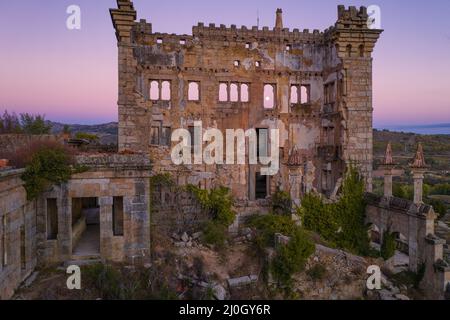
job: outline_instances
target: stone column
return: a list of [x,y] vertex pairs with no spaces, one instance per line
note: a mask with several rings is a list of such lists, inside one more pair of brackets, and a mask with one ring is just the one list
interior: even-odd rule
[[392,184],[393,175],[392,168],[388,168],[390,169],[385,169],[384,176],[384,196],[387,197],[392,197],[393,195],[392,189],[393,183]]
[[99,197],[99,202],[100,210],[99,214],[100,224],[100,254],[103,259],[111,259],[112,253],[112,239],[113,235],[112,226],[112,215],[113,197],[107,196],[105,197]]
[[423,202],[423,187],[424,171],[419,169],[413,169],[414,190],[414,203],[418,204],[422,204]]

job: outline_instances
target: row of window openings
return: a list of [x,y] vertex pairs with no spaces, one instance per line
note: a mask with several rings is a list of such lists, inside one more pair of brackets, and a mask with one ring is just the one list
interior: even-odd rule
[[[249,102],[249,85],[244,83],[219,83],[219,102]],[[154,80],[150,82],[150,99],[155,101],[159,100],[166,101],[171,101],[171,86],[170,81],[158,81]],[[290,90],[290,104],[305,104],[310,103],[310,85],[291,85]],[[267,84],[264,87],[264,108],[275,108],[275,85]],[[199,101],[200,97],[199,82],[189,82],[188,87],[188,101]]]
[[[164,41],[163,38],[157,38],[156,43],[159,44],[163,44]],[[287,51],[291,51],[292,47],[292,45],[288,44],[285,46],[285,50]],[[248,42],[244,44],[246,49],[251,49],[251,43]],[[184,39],[180,39],[179,42],[180,45],[186,45],[186,40]]]

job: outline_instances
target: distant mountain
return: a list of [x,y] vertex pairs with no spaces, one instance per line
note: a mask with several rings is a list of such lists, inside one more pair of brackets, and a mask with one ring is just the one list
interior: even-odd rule
[[[117,144],[118,130],[118,122],[111,122],[109,123],[92,125],[88,125],[72,124],[68,125],[71,132],[73,134],[80,132],[95,134],[100,138],[100,143],[105,144]],[[52,125],[52,133],[57,134],[61,133],[63,131],[65,124],[57,122],[48,121],[48,123]]]

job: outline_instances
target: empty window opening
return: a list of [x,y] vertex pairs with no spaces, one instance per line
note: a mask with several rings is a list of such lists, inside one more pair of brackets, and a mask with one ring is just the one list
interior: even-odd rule
[[249,100],[249,88],[248,84],[241,84],[241,102],[248,102]]
[[0,245],[1,253],[1,257],[2,261],[1,262],[1,266],[4,267],[7,265],[8,261],[7,239],[7,222],[6,213],[2,216],[0,228],[1,234],[1,236],[0,241],[1,239],[1,247]]
[[268,129],[264,128],[258,128],[256,129],[257,137],[257,146],[258,144],[257,153],[257,157],[267,157],[268,155]]
[[335,86],[333,81],[332,83],[326,84],[325,83],[324,90],[324,98],[325,104],[330,104],[335,102]]
[[255,199],[265,199],[267,196],[267,177],[269,176],[263,175],[261,175],[258,171],[255,175]]
[[250,49],[251,45],[250,43],[246,43],[245,46],[246,49]]
[[180,45],[185,45],[186,44],[186,40],[184,39],[182,39],[179,41]]
[[238,85],[235,83],[231,83],[230,86],[230,101],[233,102],[237,102],[239,99]]
[[261,62],[260,61],[256,61],[255,64],[255,65],[258,69],[261,65]]
[[163,43],[163,39],[161,38],[157,38],[157,44],[162,44]]
[[52,198],[48,198],[47,201],[47,240],[53,240],[57,239],[58,231],[58,220],[57,203],[57,199]]
[[152,125],[150,135],[150,144],[155,145],[159,145],[160,141],[160,137],[161,123],[160,121],[155,121]]
[[292,85],[291,87],[290,96],[290,100],[291,104],[298,104],[299,100],[299,96],[298,87],[297,85]]
[[20,251],[21,265],[21,269],[24,270],[26,269],[26,244],[25,227],[22,225],[20,228]]
[[160,96],[159,92],[160,92],[159,82],[154,80],[150,82],[150,99],[153,100],[159,100]]
[[275,99],[274,92],[274,85],[267,84],[265,85],[264,86],[264,108],[270,109],[274,108],[275,104],[275,102],[274,97]]
[[163,128],[162,126],[161,137],[161,145],[166,146],[170,146],[171,144],[171,127],[164,126]]
[[240,61],[239,60],[235,60],[234,62],[234,66],[237,67],[241,66],[240,65]]
[[171,98],[171,86],[169,81],[163,81],[161,85],[161,100],[165,101],[169,101]]
[[113,232],[114,236],[123,236],[124,234],[124,216],[123,201],[123,197],[113,197],[113,209],[112,214]]
[[289,43],[287,46],[286,44],[285,50],[287,51],[291,51],[292,47]]
[[351,45],[347,45],[346,50],[347,57],[351,57],[352,50],[352,46]]
[[227,102],[228,100],[228,84],[226,83],[220,83],[219,86],[219,101],[222,102]]
[[359,48],[359,55],[360,57],[364,57],[364,45],[360,45]]
[[310,85],[301,85],[300,90],[300,100],[301,104],[309,104],[310,102]]
[[191,101],[198,101],[200,100],[199,83],[197,82],[189,82],[188,89],[188,100]]

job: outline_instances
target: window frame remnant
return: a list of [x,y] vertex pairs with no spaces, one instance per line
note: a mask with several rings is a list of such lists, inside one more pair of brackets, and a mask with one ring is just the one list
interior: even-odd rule
[[219,81],[219,88],[218,103],[246,103],[250,102],[250,84],[245,82],[227,81]]

